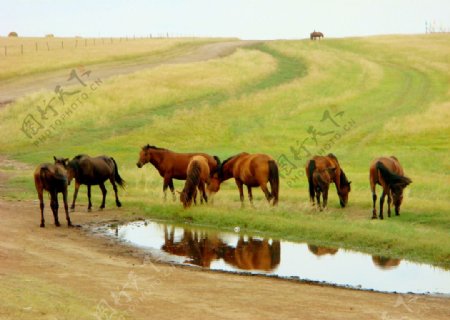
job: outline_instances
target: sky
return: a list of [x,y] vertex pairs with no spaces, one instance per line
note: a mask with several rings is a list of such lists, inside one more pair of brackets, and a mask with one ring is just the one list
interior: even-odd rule
[[11,31],[16,31],[21,36],[42,36],[50,33],[59,36],[110,37],[159,35],[169,33],[170,35],[193,36],[237,37],[243,39],[296,39],[308,37],[313,30],[321,31],[328,37],[342,37],[384,34],[410,34],[425,33],[425,22],[435,24],[436,29],[443,28],[450,32],[450,0],[127,0],[0,0],[0,36],[5,36]]

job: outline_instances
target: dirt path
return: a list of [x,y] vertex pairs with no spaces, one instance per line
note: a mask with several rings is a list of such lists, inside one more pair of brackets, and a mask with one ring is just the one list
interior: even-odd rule
[[[156,67],[165,64],[187,63],[203,61],[225,56],[231,54],[239,47],[247,46],[256,43],[256,41],[231,41],[227,42],[215,43],[205,45],[198,48],[181,56],[168,58],[167,60],[149,63],[147,62],[119,62],[94,65],[90,65],[88,68],[96,78],[106,79],[113,76],[127,74],[142,70]],[[5,105],[27,94],[42,90],[54,90],[56,85],[64,85],[69,77],[70,69],[63,69],[54,72],[22,77],[6,81],[0,82],[0,108]]]

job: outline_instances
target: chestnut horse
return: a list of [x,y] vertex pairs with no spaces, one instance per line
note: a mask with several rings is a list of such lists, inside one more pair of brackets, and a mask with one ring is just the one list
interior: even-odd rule
[[315,31],[310,34],[310,39],[313,40],[317,39],[318,38],[319,40],[324,37],[323,33],[321,32]]
[[334,182],[336,187],[340,202],[341,207],[345,207],[348,202],[348,195],[351,190],[350,182],[347,178],[336,157],[336,156],[330,153],[326,156],[315,156],[306,162],[306,174],[308,181],[309,187],[310,201],[314,204],[314,198],[316,195],[317,202],[320,210],[322,210],[320,199],[321,192],[323,199],[323,208],[326,208],[327,204],[329,185]]
[[[243,187],[244,183],[247,186],[249,199],[250,203],[253,205],[252,187],[256,187],[260,186],[266,197],[269,202],[273,199],[274,206],[278,203],[279,187],[279,177],[278,166],[273,158],[264,154],[249,154],[244,152],[231,157],[224,161],[215,172],[212,171],[211,181],[208,187],[208,192],[218,192],[220,188],[221,183],[233,177],[239,189],[241,205],[244,201]],[[268,191],[267,184],[269,181],[271,188],[271,192]]]
[[205,183],[209,183],[210,177],[210,172],[208,164],[208,160],[203,156],[196,155],[192,157],[187,169],[187,176],[184,188],[180,194],[180,200],[183,204],[184,208],[187,208],[191,206],[193,199],[195,203],[196,201],[197,187],[200,192],[200,198],[202,203],[205,199],[206,204],[208,200],[205,190]]
[[390,209],[391,201],[393,200],[396,216],[400,215],[400,208],[403,198],[403,190],[413,181],[404,175],[404,171],[397,158],[393,156],[389,157],[381,157],[372,161],[370,168],[370,184],[373,200],[373,214],[372,219],[377,219],[376,210],[376,202],[377,198],[376,193],[376,184],[382,185],[383,191],[380,200],[380,209],[379,218],[383,220],[383,207],[386,194],[388,198],[388,216],[391,217],[391,207]]
[[136,164],[138,168],[142,168],[146,163],[151,163],[158,171],[160,175],[164,179],[163,184],[164,199],[166,199],[167,187],[169,187],[172,193],[174,202],[176,200],[175,191],[173,183],[173,179],[182,180],[186,180],[187,174],[187,168],[192,158],[197,155],[201,155],[207,159],[209,168],[211,172],[217,169],[217,167],[220,163],[220,159],[216,156],[211,156],[204,153],[179,153],[147,144],[146,146],[142,147],[137,164]]
[[105,208],[105,202],[107,191],[104,183],[108,178],[113,186],[117,207],[121,207],[121,202],[119,201],[116,183],[123,188],[125,187],[125,182],[119,174],[117,163],[113,158],[106,156],[91,157],[87,155],[79,155],[70,160],[67,166],[68,176],[68,183],[70,184],[71,180],[75,177],[75,188],[73,200],[71,207],[71,209],[75,210],[75,204],[79,188],[81,184],[87,185],[88,197],[88,210],[90,211],[92,207],[91,198],[91,185],[99,185],[102,192],[102,202],[100,209]]
[[40,227],[45,227],[43,192],[45,189],[50,195],[51,201],[50,205],[53,213],[55,224],[58,228],[60,225],[58,218],[58,210],[59,206],[58,201],[58,193],[62,193],[67,222],[69,227],[73,227],[69,216],[67,200],[67,191],[68,179],[66,169],[68,159],[58,158],[54,157],[55,164],[46,163],[38,165],[34,172],[34,177],[35,185],[40,203],[41,219]]

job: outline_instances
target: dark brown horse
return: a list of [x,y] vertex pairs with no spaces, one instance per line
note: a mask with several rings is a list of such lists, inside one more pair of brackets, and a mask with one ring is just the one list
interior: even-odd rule
[[205,184],[209,183],[210,177],[210,172],[208,164],[208,160],[203,156],[193,156],[188,166],[187,171],[187,176],[184,188],[180,194],[180,200],[183,204],[184,208],[187,208],[191,206],[193,200],[196,201],[197,187],[200,192],[201,203],[204,199],[206,203],[208,201],[205,189]]
[[376,202],[377,198],[376,193],[376,184],[382,185],[383,191],[380,200],[380,209],[379,218],[383,220],[383,207],[386,194],[388,198],[388,216],[391,217],[391,208],[390,208],[392,200],[393,200],[396,215],[400,215],[400,208],[403,198],[403,190],[413,181],[404,175],[404,171],[397,158],[393,156],[389,157],[381,157],[372,161],[370,168],[370,184],[373,200],[373,214],[372,219],[377,219],[376,210]]
[[167,149],[157,147],[155,146],[147,145],[141,148],[137,165],[138,168],[142,168],[146,163],[151,163],[158,171],[160,175],[164,180],[163,185],[164,199],[166,199],[167,186],[169,187],[173,195],[173,200],[176,201],[175,191],[173,183],[173,179],[182,180],[186,180],[188,166],[192,158],[197,155],[201,155],[207,159],[209,168],[211,172],[215,171],[220,163],[220,159],[216,156],[211,156],[204,153],[179,153],[171,151]]
[[116,203],[117,207],[122,207],[118,197],[118,192],[116,183],[123,188],[125,187],[125,182],[119,174],[117,163],[113,158],[106,156],[91,157],[87,155],[78,155],[69,162],[67,166],[69,184],[74,177],[75,181],[75,188],[72,206],[71,209],[75,209],[75,204],[79,188],[82,184],[87,185],[88,197],[89,204],[88,205],[88,210],[91,210],[92,206],[91,199],[91,185],[99,185],[103,196],[102,202],[100,209],[105,208],[105,200],[107,191],[104,182],[109,179],[114,188]]
[[319,40],[324,37],[323,33],[321,32],[315,31],[310,34],[310,39],[313,40],[319,39]]
[[[252,187],[256,187],[260,186],[266,197],[269,202],[273,199],[274,206],[278,203],[279,189],[279,174],[277,164],[273,158],[264,154],[249,154],[244,152],[229,158],[222,163],[218,168],[216,172],[212,171],[212,175],[210,183],[208,187],[208,192],[218,192],[220,188],[221,183],[229,179],[234,177],[239,190],[241,203],[243,205],[244,200],[243,187],[244,183],[247,186],[250,203],[253,205]],[[269,181],[271,188],[271,192],[268,191],[267,184]]]
[[336,157],[336,156],[330,153],[326,156],[315,156],[306,162],[306,174],[308,179],[310,199],[314,206],[315,199],[314,198],[316,195],[317,202],[320,210],[322,210],[320,202],[320,196],[322,193],[323,201],[323,208],[326,208],[327,204],[329,187],[330,183],[335,183],[340,202],[341,207],[345,207],[348,202],[348,195],[351,190],[350,182],[347,178]]
[[68,159],[58,158],[54,157],[55,164],[46,163],[38,165],[34,172],[34,177],[35,185],[40,203],[41,219],[40,227],[45,227],[43,193],[45,189],[50,195],[51,201],[50,205],[54,216],[55,225],[59,227],[60,225],[58,218],[58,210],[59,206],[58,201],[58,193],[62,193],[67,222],[69,227],[73,227],[69,216],[67,200],[67,191],[68,179],[66,169]]

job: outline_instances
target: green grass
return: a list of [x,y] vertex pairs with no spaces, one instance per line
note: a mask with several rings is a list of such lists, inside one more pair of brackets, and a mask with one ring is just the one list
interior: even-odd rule
[[[43,93],[24,98],[0,113],[1,131],[15,133],[0,137],[0,153],[33,165],[50,160],[53,155],[71,157],[79,153],[110,154],[119,162],[121,175],[128,181],[128,188],[120,193],[125,208],[137,215],[180,222],[187,221],[227,229],[238,225],[247,232],[258,232],[267,236],[356,249],[374,254],[398,257],[450,267],[450,185],[449,123],[450,119],[449,74],[450,37],[446,35],[429,35],[334,39],[319,41],[284,41],[268,42],[238,51],[231,56],[199,63],[165,66],[108,80],[44,143],[37,148],[20,131],[21,121],[33,105],[52,93]],[[280,203],[277,208],[268,208],[260,190],[254,192],[257,209],[240,209],[237,189],[232,181],[225,183],[212,205],[183,210],[180,204],[162,201],[162,180],[152,166],[139,169],[135,166],[141,146],[148,143],[179,151],[202,151],[219,155],[222,159],[242,151],[267,153],[278,159],[283,155],[292,163],[290,174],[282,168]],[[292,152],[305,138],[307,150],[312,154],[332,152],[337,155],[352,183],[349,207],[340,210],[335,192],[331,191],[328,211],[318,212],[308,205],[307,185],[303,167],[308,155],[304,150],[295,157]],[[401,216],[383,220],[370,220],[372,203],[368,182],[368,165],[377,156],[393,154],[398,157],[413,182],[406,190]],[[8,193],[8,198],[35,199],[31,174],[27,172],[12,179],[9,184],[22,192]],[[325,110],[334,116],[339,127],[328,121],[321,121]],[[311,127],[318,132],[316,145],[307,130]],[[94,189],[94,203],[99,204],[99,190]],[[329,142],[334,133],[342,134],[336,142]],[[107,208],[114,206],[113,197],[108,196]],[[85,204],[86,198],[82,190],[79,202]],[[176,181],[176,188],[181,189],[184,183]],[[344,129],[344,124],[352,124],[349,130]]]

